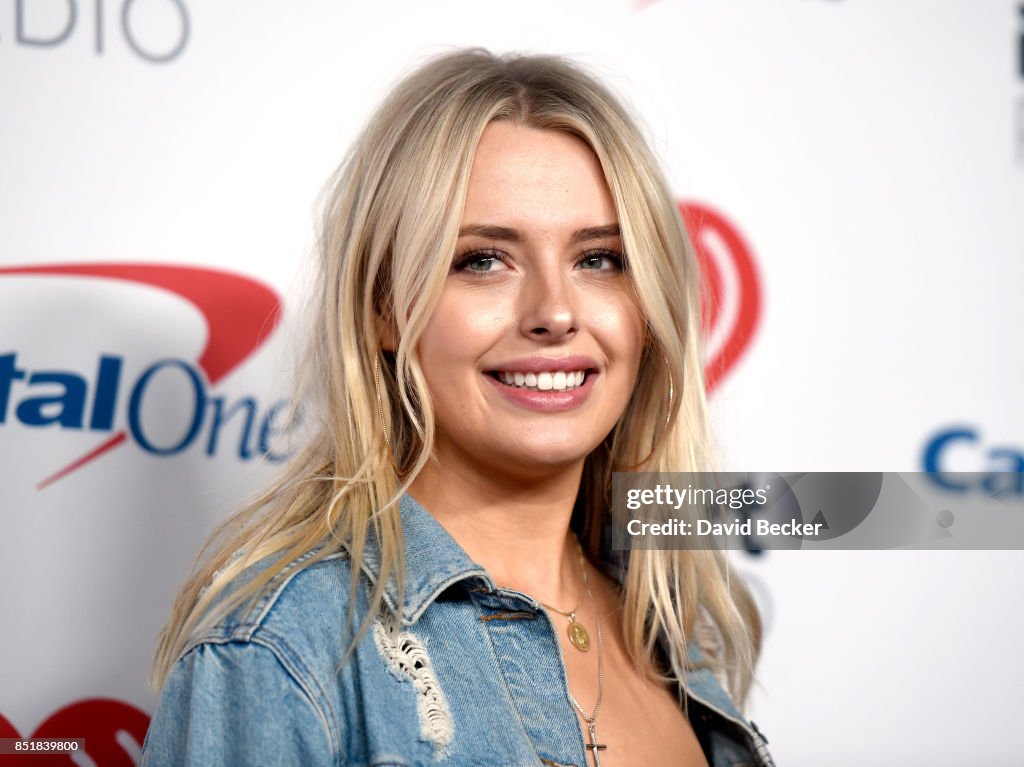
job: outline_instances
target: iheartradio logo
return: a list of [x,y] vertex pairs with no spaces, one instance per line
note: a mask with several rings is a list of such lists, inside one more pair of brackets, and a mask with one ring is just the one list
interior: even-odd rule
[[721,213],[701,203],[683,201],[678,205],[689,233],[703,274],[702,299],[702,317],[706,346],[706,392],[711,393],[726,374],[731,371],[750,345],[760,319],[762,300],[760,282],[751,250],[734,225]]
[[[4,716],[0,714],[0,738],[66,739],[81,738],[85,740],[85,753],[97,767],[135,767],[151,719],[146,713],[129,704],[114,699],[92,698],[73,702],[54,712],[29,735],[22,735]],[[77,763],[70,755],[47,753],[0,755],[0,767],[74,767]]]

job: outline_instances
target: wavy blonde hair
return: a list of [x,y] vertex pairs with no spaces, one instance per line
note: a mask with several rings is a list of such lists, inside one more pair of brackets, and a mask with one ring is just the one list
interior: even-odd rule
[[[449,274],[476,146],[486,126],[495,120],[572,134],[586,142],[598,157],[615,204],[631,282],[649,329],[634,393],[616,427],[586,460],[579,497],[585,517],[580,536],[592,559],[598,559],[601,530],[608,511],[613,470],[698,471],[709,469],[710,442],[704,386],[699,311],[700,273],[674,199],[638,128],[616,98],[595,79],[561,57],[536,55],[496,55],[476,48],[435,57],[398,84],[367,125],[331,181],[323,215],[315,319],[300,396],[314,420],[312,440],[291,461],[281,479],[254,502],[219,527],[176,600],[153,663],[150,682],[158,689],[191,639],[261,592],[288,563],[319,546],[305,567],[344,547],[352,555],[352,590],[360,588],[361,555],[371,527],[381,545],[381,571],[370,592],[370,616],[385,609],[384,585],[393,578],[401,601],[405,574],[398,499],[430,458],[435,440],[431,398],[415,351]],[[759,622],[752,601],[720,552],[635,550],[630,557],[622,585],[622,619],[628,650],[639,669],[681,682],[687,670],[686,646],[700,615],[709,615],[720,635],[722,652],[714,661],[738,702],[747,696],[759,640]],[[270,557],[273,563],[241,588],[226,588],[247,566]],[[399,339],[394,354],[379,352],[382,317]],[[375,395],[374,359],[381,354],[380,404]],[[669,667],[659,673],[659,638]],[[368,616],[351,639],[349,651],[368,626]],[[349,622],[339,633],[352,631],[354,600],[350,600]],[[391,445],[384,442],[383,417]]]

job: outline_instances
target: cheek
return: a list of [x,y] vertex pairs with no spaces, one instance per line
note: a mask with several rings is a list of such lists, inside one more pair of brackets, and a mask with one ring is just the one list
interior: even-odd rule
[[421,363],[428,380],[440,380],[466,374],[466,364],[471,364],[491,347],[502,333],[509,320],[509,312],[492,296],[486,296],[481,292],[468,294],[462,291],[445,291],[420,340],[419,346]]
[[612,300],[605,301],[591,313],[590,326],[601,337],[608,352],[618,358],[620,362],[630,364],[634,367],[638,366],[642,354],[645,336],[645,325],[642,315],[630,297],[619,294]]

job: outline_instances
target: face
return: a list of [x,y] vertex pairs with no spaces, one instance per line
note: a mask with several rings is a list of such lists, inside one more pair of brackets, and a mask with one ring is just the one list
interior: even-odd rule
[[439,303],[419,342],[419,358],[434,402],[437,431],[436,451],[441,467],[455,468],[458,462],[512,475],[578,466],[609,433],[625,409],[634,387],[644,342],[644,321],[627,284],[615,207],[596,156],[584,142],[563,132],[535,129],[498,121],[485,128],[473,163],[456,252]]

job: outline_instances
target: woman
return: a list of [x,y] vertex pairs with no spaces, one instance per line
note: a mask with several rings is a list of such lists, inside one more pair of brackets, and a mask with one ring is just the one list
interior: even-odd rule
[[[542,56],[498,56],[472,49],[440,57],[402,81],[373,118],[336,176],[324,220],[319,302],[307,381],[320,414],[315,436],[278,485],[222,529],[214,553],[183,589],[161,641],[153,672],[163,694],[145,745],[145,764],[537,765],[768,764],[762,741],[715,680],[717,671],[740,701],[750,685],[758,625],[750,600],[716,552],[637,551],[619,563],[609,555],[608,510],[612,470],[693,471],[706,467],[707,431],[698,322],[698,272],[672,197],[634,124],[605,88],[562,59]],[[704,656],[692,639],[701,633],[716,638],[718,653]]]

